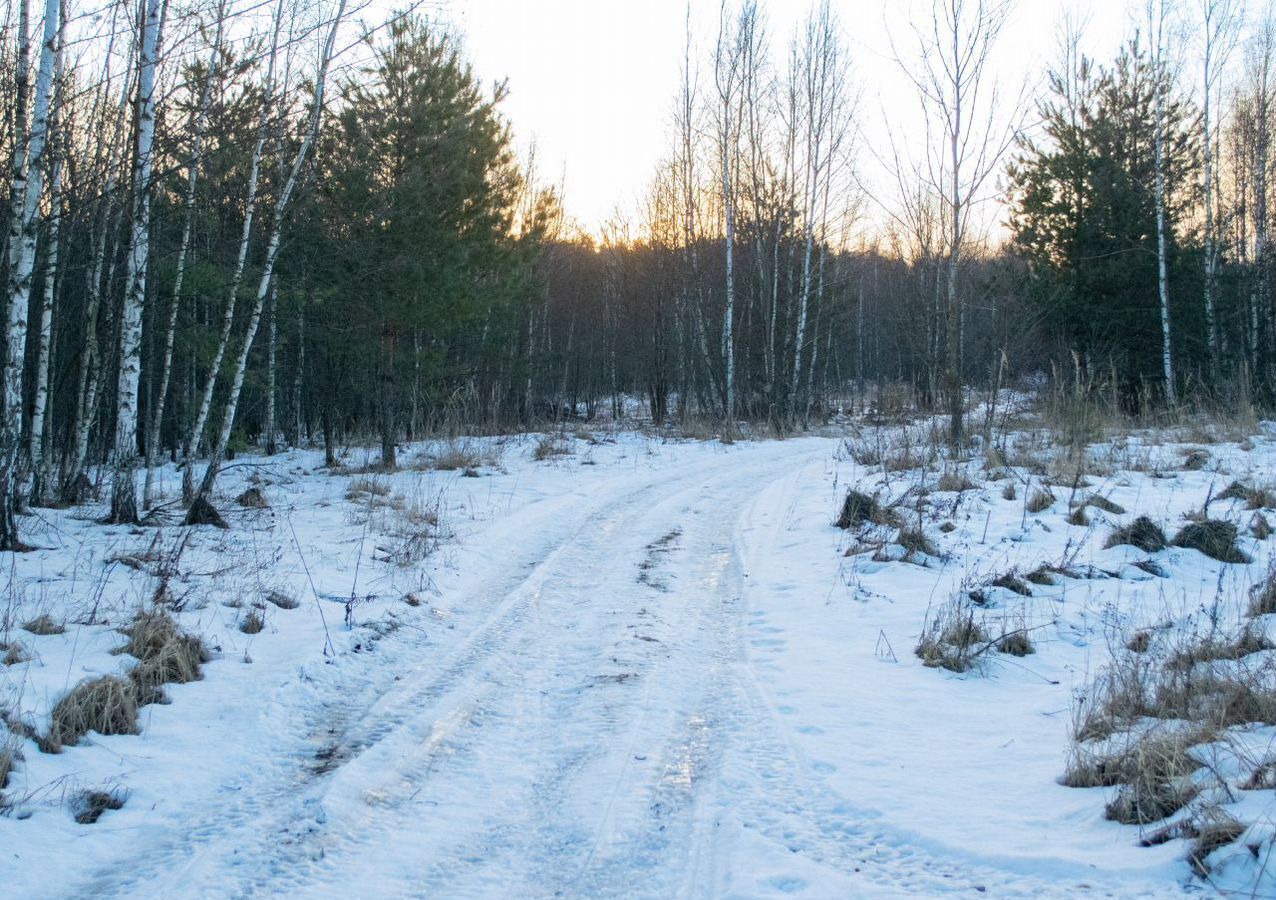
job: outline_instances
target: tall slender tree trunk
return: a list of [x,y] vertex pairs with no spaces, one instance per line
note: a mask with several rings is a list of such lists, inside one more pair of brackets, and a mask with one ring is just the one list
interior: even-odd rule
[[217,442],[213,448],[200,486],[198,499],[206,499],[214,484],[226,451],[238,406],[248,359],[273,275],[289,203],[317,135],[322,116],[327,77],[338,29],[344,16],[346,0],[341,0],[328,33],[315,83],[315,95],[309,125],[275,207],[272,226],[255,299],[245,336],[239,352],[225,406]]
[[120,354],[117,388],[117,404],[112,465],[113,475],[111,508],[107,521],[114,523],[135,523],[139,520],[134,473],[137,448],[138,405],[140,381],[142,322],[150,248],[150,186],[153,163],[153,147],[155,123],[154,87],[161,28],[161,0],[147,0],[141,30],[136,106],[137,128],[133,174],[134,203],[126,276],[126,292],[120,323]]
[[19,0],[19,51],[15,76],[13,176],[11,186],[11,219],[9,231],[9,273],[5,335],[6,351],[2,390],[3,409],[0,424],[0,550],[15,550],[23,547],[17,533],[16,516],[20,492],[18,463],[23,415],[22,403],[29,307],[38,230],[38,215],[43,176],[42,157],[46,138],[60,10],[58,0],[47,0],[43,39],[30,134],[27,134],[25,101],[30,73],[27,0]]
[[226,0],[219,0],[216,15],[216,29],[195,120],[192,151],[188,166],[183,226],[175,268],[174,283],[166,323],[159,381],[153,398],[150,422],[146,432],[146,472],[143,496],[144,505],[148,507],[154,503],[155,473],[158,466],[163,419],[171,375],[176,329],[194,220],[196,192],[213,86],[217,73],[224,32]]

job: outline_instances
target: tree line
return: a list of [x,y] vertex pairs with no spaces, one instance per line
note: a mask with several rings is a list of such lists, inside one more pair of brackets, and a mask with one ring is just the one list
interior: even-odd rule
[[1067,22],[1040,91],[1007,93],[994,65],[1011,6],[1002,0],[934,0],[921,4],[891,49],[915,101],[919,130],[866,145],[869,92],[831,3],[817,0],[793,35],[774,35],[759,0],[722,2],[713,34],[687,34],[668,145],[638,214],[587,235],[564,218],[561,196],[539,176],[534,153],[517,154],[501,106],[506,87],[474,72],[455,33],[408,8],[371,27],[347,0],[140,0],[89,5],[76,0],[14,0],[0,25],[0,154],[10,165],[3,254],[5,330],[0,459],[0,548],[21,548],[17,516],[24,506],[81,501],[105,486],[111,522],[136,522],[160,500],[155,474],[167,458],[182,463],[182,500],[197,522],[228,456],[247,444],[335,447],[350,436],[378,436],[384,465],[395,466],[397,443],[445,426],[498,429],[553,419],[627,414],[636,398],[656,425],[704,417],[728,432],[747,420],[788,432],[865,405],[873,383],[906,384],[917,404],[947,413],[953,443],[964,442],[967,389],[1022,374],[1046,375],[1081,391],[1107,391],[1124,407],[1173,406],[1205,394],[1270,404],[1276,338],[1268,231],[1276,16],[1246,14],[1237,0],[1148,1],[1115,59],[1086,58],[1079,28]]

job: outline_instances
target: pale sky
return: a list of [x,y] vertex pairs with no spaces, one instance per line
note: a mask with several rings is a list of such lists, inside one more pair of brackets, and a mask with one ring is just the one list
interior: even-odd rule
[[[669,145],[671,121],[684,49],[686,5],[684,0],[446,0],[434,14],[460,27],[477,74],[485,81],[508,78],[510,93],[504,107],[522,152],[535,140],[540,178],[564,186],[566,212],[593,232],[618,209],[632,214]],[[884,118],[890,118],[892,133],[905,134],[918,105],[892,57],[891,34],[902,51],[910,48],[909,10],[929,10],[926,0],[832,0],[852,50],[855,79],[862,91],[861,118],[865,143],[881,148],[887,141]],[[1046,63],[1055,57],[1057,27],[1065,9],[1088,14],[1087,49],[1102,62],[1112,57],[1133,18],[1121,0],[1019,0],[998,46],[998,72],[1008,94],[1016,95],[1026,78],[1039,78]],[[763,0],[774,59],[781,63],[795,29],[810,8],[803,0]],[[693,38],[702,51],[713,44],[717,28],[719,0],[691,0]],[[861,164],[871,185],[876,164],[871,152],[861,151]]]

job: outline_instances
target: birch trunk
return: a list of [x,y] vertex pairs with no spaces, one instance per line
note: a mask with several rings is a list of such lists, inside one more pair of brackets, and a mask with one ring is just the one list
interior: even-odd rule
[[120,324],[120,356],[117,386],[117,405],[112,465],[113,483],[111,506],[108,521],[117,524],[138,522],[138,511],[134,473],[137,450],[138,400],[140,380],[142,321],[150,247],[150,182],[152,173],[155,120],[154,92],[162,5],[161,0],[147,0],[141,32],[137,89],[137,137],[133,170],[134,204],[126,277],[126,291]]
[[[45,432],[49,398],[53,310],[59,262],[63,171],[63,160],[59,151],[58,112],[56,105],[50,116],[51,156],[50,203],[47,227],[47,251],[40,311],[38,347],[35,369],[36,380],[29,437],[28,451],[32,480],[31,502],[36,505],[46,505],[51,484],[51,474],[45,442]],[[62,48],[65,30],[65,19],[60,26],[55,63],[55,83],[60,85],[62,78]]]
[[182,490],[183,503],[190,504],[194,499],[195,491],[193,462],[208,422],[217,380],[230,341],[238,292],[244,273],[258,201],[258,190],[261,162],[268,133],[268,126],[274,90],[274,78],[284,4],[281,0],[276,8],[260,123],[249,172],[245,211],[236,260],[226,297],[218,340],[196,414],[187,433],[183,448],[184,468]]
[[143,495],[144,505],[148,507],[154,503],[155,473],[158,466],[161,430],[171,376],[176,328],[194,219],[196,191],[213,85],[216,76],[223,38],[226,0],[219,0],[214,40],[209,56],[206,78],[202,87],[194,128],[192,152],[188,167],[183,226],[175,268],[174,283],[166,323],[160,376],[153,403],[149,426],[146,431],[146,471]]
[[247,330],[237,358],[233,378],[227,398],[217,442],[212,451],[199,490],[198,499],[206,499],[214,484],[229,440],[243,383],[247,360],[254,339],[271,282],[288,205],[317,134],[322,116],[327,75],[334,48],[336,35],[345,11],[346,0],[341,0],[329,31],[316,78],[314,104],[306,134],[296,156],[275,208],[271,231],[256,295]]
[[27,321],[37,230],[36,216],[44,177],[40,164],[47,122],[59,13],[58,0],[48,0],[31,130],[27,136],[25,107],[30,65],[29,14],[26,0],[19,0],[18,42],[19,50],[15,75],[14,140],[9,238],[9,272],[5,337],[6,349],[0,429],[0,550],[15,550],[23,548],[17,533],[16,516],[20,493],[18,459],[21,436],[24,368],[28,325]]
[[1176,396],[1172,356],[1167,263],[1167,229],[1165,203],[1164,141],[1164,83],[1165,79],[1163,26],[1164,10],[1162,6],[1156,25],[1156,37],[1154,121],[1155,200],[1157,237],[1158,291],[1162,340],[1162,365],[1167,404],[1172,407],[1176,405]]
[[277,302],[277,286],[272,282],[269,296],[266,404],[263,427],[265,440],[265,450],[267,455],[274,455],[276,451],[275,422],[276,407],[275,400],[276,378],[276,345],[277,329],[276,324]]

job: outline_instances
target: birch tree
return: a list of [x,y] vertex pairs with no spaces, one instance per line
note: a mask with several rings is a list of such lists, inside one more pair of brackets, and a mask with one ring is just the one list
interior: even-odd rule
[[[916,89],[922,108],[927,136],[927,168],[931,185],[943,204],[942,217],[946,230],[944,253],[945,335],[945,378],[950,414],[949,443],[956,448],[964,441],[963,358],[962,332],[963,306],[959,278],[971,232],[973,211],[1017,133],[1017,120],[1007,120],[1000,89],[988,70],[994,48],[1011,8],[1009,0],[934,0],[927,25],[914,27],[918,63],[900,63]],[[1008,104],[1012,116],[1017,115],[1018,101]]]
[[118,524],[138,522],[138,511],[134,473],[137,452],[138,401],[141,369],[142,320],[150,253],[150,193],[155,125],[155,86],[160,38],[162,0],[145,0],[144,15],[140,27],[136,102],[136,135],[133,165],[134,198],[125,284],[126,290],[120,324],[120,355],[117,384],[117,406],[112,460],[113,480],[111,506],[107,521]]
[[50,100],[52,93],[60,8],[58,0],[46,0],[44,28],[30,131],[26,133],[25,97],[29,75],[28,14],[26,0],[20,0],[18,33],[19,51],[15,82],[14,127],[15,136],[11,204],[9,279],[7,295],[6,353],[3,383],[3,421],[0,425],[0,549],[20,549],[16,523],[19,486],[17,464],[21,435],[23,386],[28,325],[27,321],[39,225],[38,219],[43,182],[42,158],[46,141]]
[[328,73],[334,52],[336,37],[344,16],[346,0],[340,0],[327,34],[315,77],[313,104],[305,132],[273,210],[272,222],[261,272],[246,331],[236,359],[216,441],[213,447],[188,521],[199,519],[199,501],[206,503],[225,455],[239,402],[248,358],[271,286],[289,204],[318,133],[324,110],[324,99]]
[[194,221],[198,180],[203,157],[203,147],[213,86],[217,78],[223,42],[227,0],[218,0],[215,16],[215,31],[209,54],[194,120],[192,149],[187,165],[186,187],[182,230],[175,267],[174,281],[168,309],[158,383],[152,400],[150,421],[146,433],[146,472],[143,501],[148,508],[154,503],[155,474],[159,459],[160,437],[171,374],[177,321],[181,300]]

